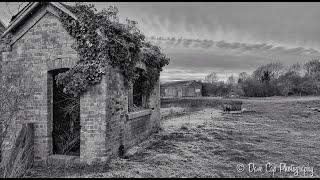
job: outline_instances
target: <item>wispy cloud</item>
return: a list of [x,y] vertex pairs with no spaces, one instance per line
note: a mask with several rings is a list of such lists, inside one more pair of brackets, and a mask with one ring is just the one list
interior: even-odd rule
[[169,81],[186,80],[200,80],[204,78],[206,74],[206,72],[200,72],[196,70],[189,69],[183,68],[170,68],[168,69],[164,69],[161,73],[160,80],[163,81]]
[[[186,3],[172,2],[133,3],[125,2],[93,2],[97,9],[101,10],[111,5],[116,5],[119,9],[120,20],[125,21],[125,17],[138,21],[138,26],[143,33],[147,36],[149,40],[161,47],[171,59],[170,65],[166,66],[161,74],[161,79],[168,80],[201,79],[207,74],[213,71],[219,73],[222,79],[226,79],[229,75],[243,71],[250,72],[261,64],[273,61],[279,61],[285,64],[289,64],[309,60],[313,57],[320,57],[320,24],[316,23],[320,17],[320,3],[256,3],[241,3],[233,2],[228,3],[220,2],[190,2]],[[6,3],[0,3],[0,18],[8,23],[11,17],[6,7]],[[11,10],[17,10],[19,3],[10,3]]]
[[254,44],[235,42],[218,41],[214,41],[209,39],[189,39],[170,37],[157,37],[153,36],[146,39],[164,48],[196,48],[203,49],[218,48],[224,50],[234,50],[241,53],[249,52],[256,53],[261,53],[284,54],[292,55],[313,56],[320,56],[320,52],[317,50],[312,48],[298,47],[293,48],[282,46],[278,46],[271,44],[262,43]]

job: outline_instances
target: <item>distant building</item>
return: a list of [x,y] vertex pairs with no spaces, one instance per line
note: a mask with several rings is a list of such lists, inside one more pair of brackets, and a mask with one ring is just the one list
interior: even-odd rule
[[162,84],[160,90],[161,97],[175,98],[188,97],[200,97],[203,95],[201,94],[202,88],[202,84],[199,82],[192,80],[194,81],[182,81],[170,82]]

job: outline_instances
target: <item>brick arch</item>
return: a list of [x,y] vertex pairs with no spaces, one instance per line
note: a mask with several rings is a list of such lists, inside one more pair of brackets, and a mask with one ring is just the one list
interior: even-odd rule
[[68,57],[64,58],[58,58],[50,60],[47,61],[47,71],[55,70],[56,69],[67,68],[71,68],[76,65],[76,60]]

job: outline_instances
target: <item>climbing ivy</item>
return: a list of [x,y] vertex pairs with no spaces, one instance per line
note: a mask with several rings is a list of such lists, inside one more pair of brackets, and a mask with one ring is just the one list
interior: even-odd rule
[[[105,67],[109,65],[120,70],[124,77],[125,87],[133,83],[140,76],[144,76],[144,93],[150,93],[162,70],[162,67],[168,64],[170,60],[161,52],[159,47],[153,45],[149,42],[145,42],[145,37],[136,26],[137,22],[127,19],[125,24],[119,22],[118,14],[118,10],[114,5],[108,8],[98,12],[92,4],[88,5],[77,2],[75,6],[67,6],[68,9],[77,16],[78,20],[76,20],[65,13],[60,12],[60,18],[63,25],[66,30],[76,40],[72,46],[78,53],[80,59],[74,67],[63,73],[57,74],[57,84],[64,87],[63,92],[77,96],[86,90],[90,86],[100,82],[105,72]],[[138,73],[135,66],[140,61],[146,64],[146,71],[142,73]]]

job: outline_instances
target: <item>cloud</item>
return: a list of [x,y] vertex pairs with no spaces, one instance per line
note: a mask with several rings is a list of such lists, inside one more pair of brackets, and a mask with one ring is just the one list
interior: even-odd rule
[[[256,54],[239,55],[239,53],[231,53],[232,49],[226,49],[226,54],[218,53],[213,50],[209,50],[201,48],[192,48],[192,45],[189,45],[190,48],[174,48],[163,50],[167,55],[171,59],[169,65],[165,66],[163,72],[161,72],[161,81],[175,80],[200,79],[211,72],[216,72],[221,75],[221,79],[224,80],[231,75],[237,75],[242,72],[252,73],[257,67],[263,64],[274,62],[280,62],[285,65],[290,65],[298,62],[302,63],[310,60],[312,58],[306,56],[296,55],[292,52],[300,53],[301,49],[307,52],[311,52],[315,50],[310,49],[294,48],[287,48],[292,50],[291,54],[279,55],[269,55],[272,53],[265,53],[265,55],[254,55]],[[260,44],[262,45],[254,46],[251,48],[266,49],[271,49],[275,46],[264,44]],[[274,48],[273,52],[274,51],[284,51],[284,48],[279,48]],[[236,46],[242,47],[236,44],[233,48],[238,47]],[[220,44],[228,44],[225,42]]]
[[312,48],[298,47],[293,48],[282,46],[278,46],[270,44],[262,43],[253,44],[236,42],[227,42],[223,40],[221,41],[214,41],[210,39],[190,39],[170,37],[157,37],[153,36],[146,39],[166,49],[173,48],[198,48],[202,49],[219,48],[223,50],[234,50],[240,52],[264,53],[296,55],[309,56],[320,56],[320,52],[317,50]]
[[161,72],[160,79],[163,82],[170,81],[187,80],[199,80],[204,78],[206,74],[207,73],[205,73],[201,71],[195,71],[195,70],[180,68],[182,69],[172,68],[174,69],[168,68],[170,69],[165,69]]

